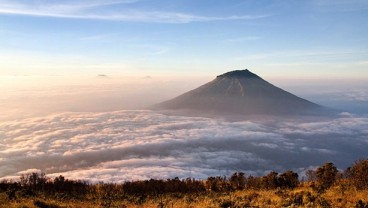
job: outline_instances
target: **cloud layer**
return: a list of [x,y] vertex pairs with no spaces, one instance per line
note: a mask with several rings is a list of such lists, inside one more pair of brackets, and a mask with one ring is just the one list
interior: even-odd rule
[[358,159],[366,157],[366,150],[368,146],[368,117],[355,117],[348,114],[331,120],[308,122],[285,121],[261,123],[247,121],[237,122],[230,122],[212,119],[162,115],[151,111],[116,111],[104,113],[65,113],[16,121],[0,123],[0,177],[13,177],[25,172],[38,170],[46,172],[50,176],[56,176],[61,174],[69,178],[117,182],[149,178],[188,177],[204,178],[211,175],[228,175],[235,171],[244,171],[250,174],[263,174],[271,170],[282,171],[289,169],[299,170],[307,167],[320,165],[328,160],[343,168]]

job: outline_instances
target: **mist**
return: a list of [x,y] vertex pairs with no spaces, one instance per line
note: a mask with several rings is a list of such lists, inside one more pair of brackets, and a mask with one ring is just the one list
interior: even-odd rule
[[85,75],[81,76],[54,75],[46,76],[0,76],[1,95],[0,100],[0,109],[2,113],[0,116],[0,121],[28,118],[35,116],[44,116],[52,113],[71,112],[104,112],[117,110],[138,109],[144,109],[158,102],[175,96],[179,93],[182,93],[206,81],[206,78],[200,77],[183,77],[185,78],[159,76],[155,77],[146,75],[142,76],[131,76],[99,74],[89,76]]
[[276,85],[294,94],[311,101],[324,106],[335,109],[342,112],[348,112],[358,114],[368,114],[368,81],[364,79],[326,79],[322,80],[318,79],[286,79],[271,78],[270,81]]

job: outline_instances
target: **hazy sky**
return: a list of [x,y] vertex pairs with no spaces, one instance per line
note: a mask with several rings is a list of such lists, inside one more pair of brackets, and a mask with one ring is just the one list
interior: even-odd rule
[[0,0],[0,75],[120,74],[141,75],[216,75],[230,70],[246,68],[252,69],[265,76],[327,78],[355,78],[366,79],[368,75],[368,1],[363,0],[195,0],[34,0]]

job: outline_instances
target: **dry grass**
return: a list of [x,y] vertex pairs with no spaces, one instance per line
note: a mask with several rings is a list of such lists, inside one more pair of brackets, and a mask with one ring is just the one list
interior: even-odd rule
[[62,200],[58,201],[49,199],[43,197],[33,198],[25,198],[9,201],[4,193],[0,193],[0,208],[32,208],[47,207],[51,208],[70,207],[90,208],[109,207],[132,208],[155,208],[159,207],[172,208],[199,208],[206,207],[210,208],[221,207],[257,207],[264,208],[271,207],[331,207],[335,208],[342,207],[361,207],[368,206],[368,190],[356,190],[355,187],[342,185],[332,187],[323,193],[319,194],[307,184],[303,184],[294,190],[284,190],[280,189],[272,190],[246,190],[230,192],[217,193],[211,192],[198,195],[189,194],[175,195],[166,195],[158,197],[148,197],[142,200],[131,198],[120,201],[113,201],[109,204],[101,200],[95,200],[87,199],[83,201],[72,201]]

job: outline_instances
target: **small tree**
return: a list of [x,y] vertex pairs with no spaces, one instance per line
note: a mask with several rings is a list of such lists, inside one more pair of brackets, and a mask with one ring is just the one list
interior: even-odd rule
[[322,166],[316,169],[316,176],[319,189],[322,191],[331,187],[334,183],[336,179],[336,176],[338,172],[336,167],[335,167],[333,163],[329,162],[330,163],[326,163]]
[[236,190],[241,190],[245,188],[246,181],[245,174],[242,172],[235,172],[230,178],[231,187]]
[[264,176],[263,176],[261,181],[262,183],[262,187],[266,189],[276,189],[278,186],[278,173],[273,171],[271,171],[268,175]]
[[46,184],[47,180],[45,173],[38,173],[34,172],[36,173],[22,174],[20,177],[20,182],[22,186],[30,187],[35,189],[39,189],[43,187]]
[[350,169],[350,175],[352,182],[357,189],[367,189],[368,187],[368,159],[364,160],[360,160],[356,162],[355,163]]
[[279,174],[278,182],[280,187],[287,188],[292,188],[290,189],[297,187],[299,185],[298,174],[290,170],[285,172],[280,175]]
[[256,177],[251,175],[248,178],[247,176],[246,184],[246,188],[251,189],[260,189],[261,187],[261,181],[260,177]]
[[215,177],[208,177],[206,183],[207,189],[213,191],[217,192],[218,191],[223,191],[227,189],[227,182],[226,177],[217,176]]

